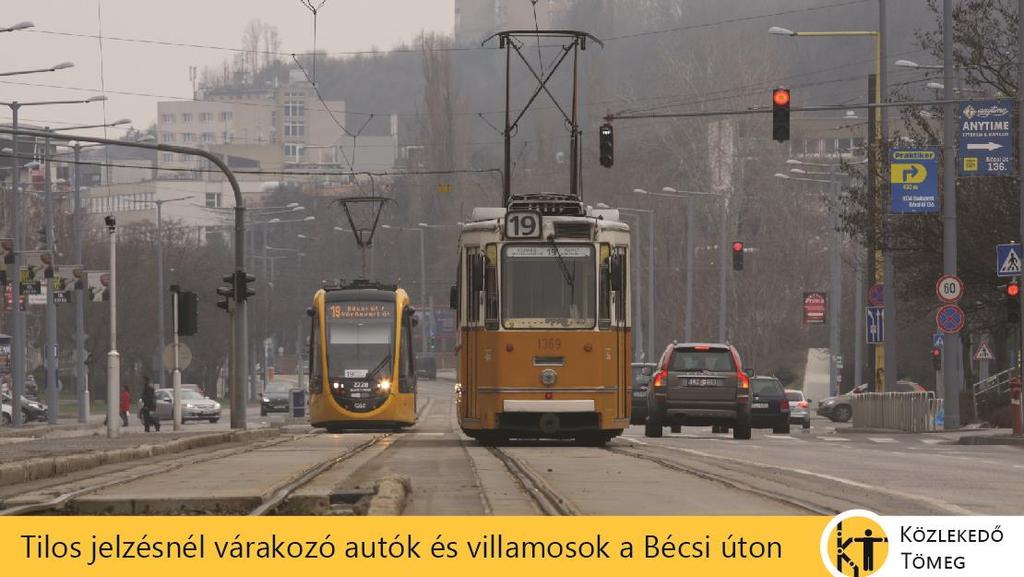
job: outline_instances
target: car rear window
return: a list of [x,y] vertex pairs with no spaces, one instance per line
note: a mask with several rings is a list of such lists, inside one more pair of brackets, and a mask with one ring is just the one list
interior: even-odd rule
[[795,402],[799,402],[804,400],[803,394],[800,392],[787,392],[786,395],[788,401]]
[[669,370],[682,372],[697,371],[722,372],[735,372],[736,370],[732,355],[729,350],[717,349],[702,350],[690,348],[691,349],[677,349],[671,357]]
[[777,379],[760,379],[756,378],[751,380],[751,385],[754,393],[762,395],[768,394],[780,396],[784,396],[782,385]]

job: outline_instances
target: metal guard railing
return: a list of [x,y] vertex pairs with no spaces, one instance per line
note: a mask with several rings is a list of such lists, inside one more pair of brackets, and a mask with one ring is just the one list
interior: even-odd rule
[[908,432],[924,432],[941,430],[941,423],[937,423],[937,417],[943,412],[943,399],[936,398],[933,392],[905,392],[865,393],[854,395],[851,401],[853,412],[853,427],[860,428],[884,429]]

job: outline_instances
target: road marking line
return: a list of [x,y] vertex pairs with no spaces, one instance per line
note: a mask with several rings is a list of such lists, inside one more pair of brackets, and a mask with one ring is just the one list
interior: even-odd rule
[[896,439],[885,437],[868,437],[867,439],[873,442],[878,443],[897,443]]
[[923,443],[934,445],[939,444],[945,442],[945,440],[943,439],[918,439]]
[[[790,468],[717,455],[702,451],[661,445],[664,449],[700,456],[773,470],[796,473],[818,478],[845,485],[887,494],[905,499],[923,502],[947,511],[955,515],[977,515],[974,511],[934,498],[889,489],[879,486],[862,483],[843,478],[802,469]],[[642,441],[637,444],[646,445],[651,445]]]
[[415,435],[422,436],[443,436],[447,433],[443,432],[414,432],[411,434]]
[[837,437],[830,437],[824,436],[819,439],[823,441],[834,442],[847,442],[851,440],[849,438]]

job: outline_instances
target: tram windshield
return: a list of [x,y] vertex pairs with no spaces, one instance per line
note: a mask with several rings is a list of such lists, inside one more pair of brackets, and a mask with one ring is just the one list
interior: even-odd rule
[[506,245],[503,250],[501,299],[503,326],[510,329],[555,328],[577,329],[594,327],[596,322],[596,266],[593,246],[586,245]]
[[366,301],[354,302],[326,303],[328,341],[328,372],[334,378],[378,379],[391,378],[395,303]]

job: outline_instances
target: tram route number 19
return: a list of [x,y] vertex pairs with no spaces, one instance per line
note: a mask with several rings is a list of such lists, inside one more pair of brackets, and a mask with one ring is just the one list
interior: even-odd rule
[[540,213],[528,211],[515,211],[513,212],[508,212],[505,217],[505,237],[518,239],[529,238],[540,238],[542,235],[542,221]]

